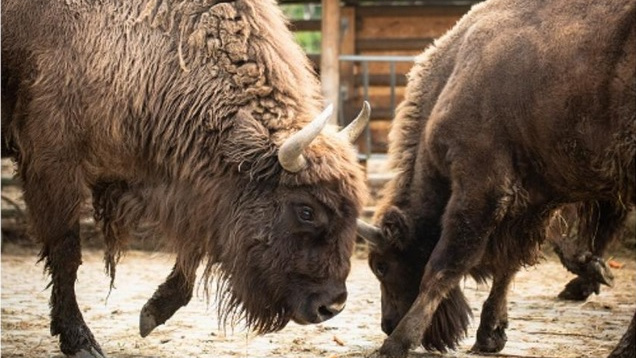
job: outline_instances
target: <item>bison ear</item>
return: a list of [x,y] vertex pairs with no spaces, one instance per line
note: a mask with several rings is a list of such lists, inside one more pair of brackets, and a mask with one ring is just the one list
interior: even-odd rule
[[400,209],[392,205],[384,214],[381,221],[381,227],[385,236],[392,246],[394,246],[401,250],[406,249],[409,245],[410,238],[408,220],[401,209]]
[[237,170],[242,173],[247,172],[251,178],[266,176],[271,176],[273,171],[277,169],[276,160],[276,148],[271,141],[268,129],[248,112],[244,110],[239,110],[233,115],[231,127],[226,132],[227,137],[220,142],[220,148],[226,161],[237,165]]

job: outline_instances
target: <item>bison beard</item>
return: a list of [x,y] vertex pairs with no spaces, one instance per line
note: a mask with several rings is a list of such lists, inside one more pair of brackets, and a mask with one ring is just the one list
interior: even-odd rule
[[207,288],[214,276],[220,280],[217,296],[223,322],[233,322],[242,317],[258,333],[282,329],[289,320],[314,324],[330,318],[342,310],[346,296],[346,283],[355,236],[355,220],[365,199],[364,175],[350,142],[367,123],[369,106],[342,132],[326,124],[332,112],[323,110],[319,86],[305,54],[293,39],[282,14],[273,0],[199,1],[94,2],[51,0],[45,3],[11,0],[2,2],[2,150],[16,159],[34,234],[42,244],[41,257],[51,277],[51,334],[58,335],[63,354],[102,358],[103,351],[83,319],[73,288],[81,260],[79,222],[82,205],[92,196],[95,217],[101,225],[106,243],[105,264],[113,286],[118,261],[131,236],[152,240],[161,237],[177,255],[173,270],[143,307],[140,316],[140,333],[144,337],[191,300],[197,267],[205,260],[203,279]]
[[[469,317],[461,308],[447,316],[439,310],[465,276],[471,275],[479,281],[492,277],[491,293],[484,303],[473,351],[500,352],[506,343],[508,289],[518,269],[537,262],[539,245],[545,240],[546,227],[554,210],[576,202],[589,215],[598,206],[599,217],[587,222],[598,225],[600,240],[595,248],[590,245],[595,233],[584,227],[586,234],[578,239],[598,256],[636,198],[636,2],[629,0],[606,2],[571,1],[532,2],[513,0],[489,0],[477,5],[418,58],[410,72],[404,101],[400,104],[390,133],[389,158],[396,175],[386,186],[374,220],[378,227],[359,222],[359,234],[373,244],[368,260],[382,287],[382,327],[390,334],[374,357],[405,357],[410,347],[420,342],[428,349],[452,348],[466,328],[456,316]],[[569,269],[583,273],[584,284],[574,283],[577,298],[583,299],[603,281],[611,282],[611,277],[585,255],[579,262],[565,262]],[[633,324],[612,357],[634,350]],[[408,259],[416,251],[422,251],[420,262]],[[437,325],[435,320],[450,322],[449,326]]]

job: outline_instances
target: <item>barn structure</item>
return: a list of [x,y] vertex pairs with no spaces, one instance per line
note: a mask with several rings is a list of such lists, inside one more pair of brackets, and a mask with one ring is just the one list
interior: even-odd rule
[[372,118],[367,135],[361,137],[358,144],[363,160],[373,153],[382,153],[386,152],[388,128],[396,106],[402,100],[406,81],[405,75],[412,66],[414,57],[454,25],[478,0],[365,1],[361,0],[324,0],[320,1],[280,0],[282,6],[303,4],[311,15],[311,10],[320,7],[319,18],[307,17],[300,19],[293,19],[291,24],[294,31],[301,32],[309,31],[320,32],[322,40],[319,53],[308,53],[319,73],[325,96],[327,102],[337,104],[339,125],[346,119],[352,118],[359,109],[363,100],[368,99],[372,107]]

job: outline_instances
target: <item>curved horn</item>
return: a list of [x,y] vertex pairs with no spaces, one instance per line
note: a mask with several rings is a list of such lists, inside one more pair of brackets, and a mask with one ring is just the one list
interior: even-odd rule
[[361,219],[357,219],[357,231],[358,235],[368,242],[368,243],[379,247],[385,245],[387,241],[381,230],[377,227],[373,225],[367,223]]
[[306,161],[302,154],[303,150],[315,139],[322,130],[333,113],[333,105],[329,105],[326,109],[307,125],[302,129],[285,140],[285,141],[281,146],[278,153],[278,159],[282,167],[289,172],[297,172],[304,168],[306,164]]
[[351,142],[354,142],[362,132],[368,123],[370,116],[370,105],[368,101],[364,101],[362,109],[356,118],[345,128],[340,131],[339,135],[347,139]]

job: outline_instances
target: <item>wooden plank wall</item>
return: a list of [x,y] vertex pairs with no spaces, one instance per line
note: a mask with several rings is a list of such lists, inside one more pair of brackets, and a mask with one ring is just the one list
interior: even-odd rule
[[[469,6],[442,6],[438,5],[404,6],[367,6],[355,8],[356,17],[355,50],[358,55],[418,55],[437,38],[444,34],[450,28],[469,10]],[[369,98],[372,105],[374,115],[371,123],[372,143],[371,152],[385,152],[387,147],[387,137],[393,114],[390,107],[389,63],[369,63],[370,81]],[[344,111],[355,111],[362,99],[362,75],[361,66],[356,66],[353,77],[341,77],[342,84],[353,80],[355,91],[345,103]],[[412,68],[412,63],[396,63],[396,104],[403,99],[406,80],[405,74]],[[359,145],[365,150],[363,142]]]
[[[456,23],[470,8],[471,4],[478,1],[470,1],[460,5],[452,4],[410,5],[368,5],[369,1],[363,5],[354,2],[341,8],[341,25],[340,54],[373,55],[405,55],[412,56],[420,53],[437,38],[442,35]],[[386,152],[386,140],[392,115],[390,108],[389,63],[369,63],[370,84],[369,97],[373,111],[371,126],[372,138],[372,152]],[[340,63],[340,87],[343,92],[343,105],[342,112],[345,119],[353,118],[359,109],[363,100],[362,69],[361,64]],[[406,81],[406,75],[413,63],[397,63],[396,68],[396,104],[402,100]],[[292,30],[320,31],[320,21],[292,21]],[[319,72],[319,56],[311,56]],[[366,151],[364,141],[359,141],[361,150]]]

